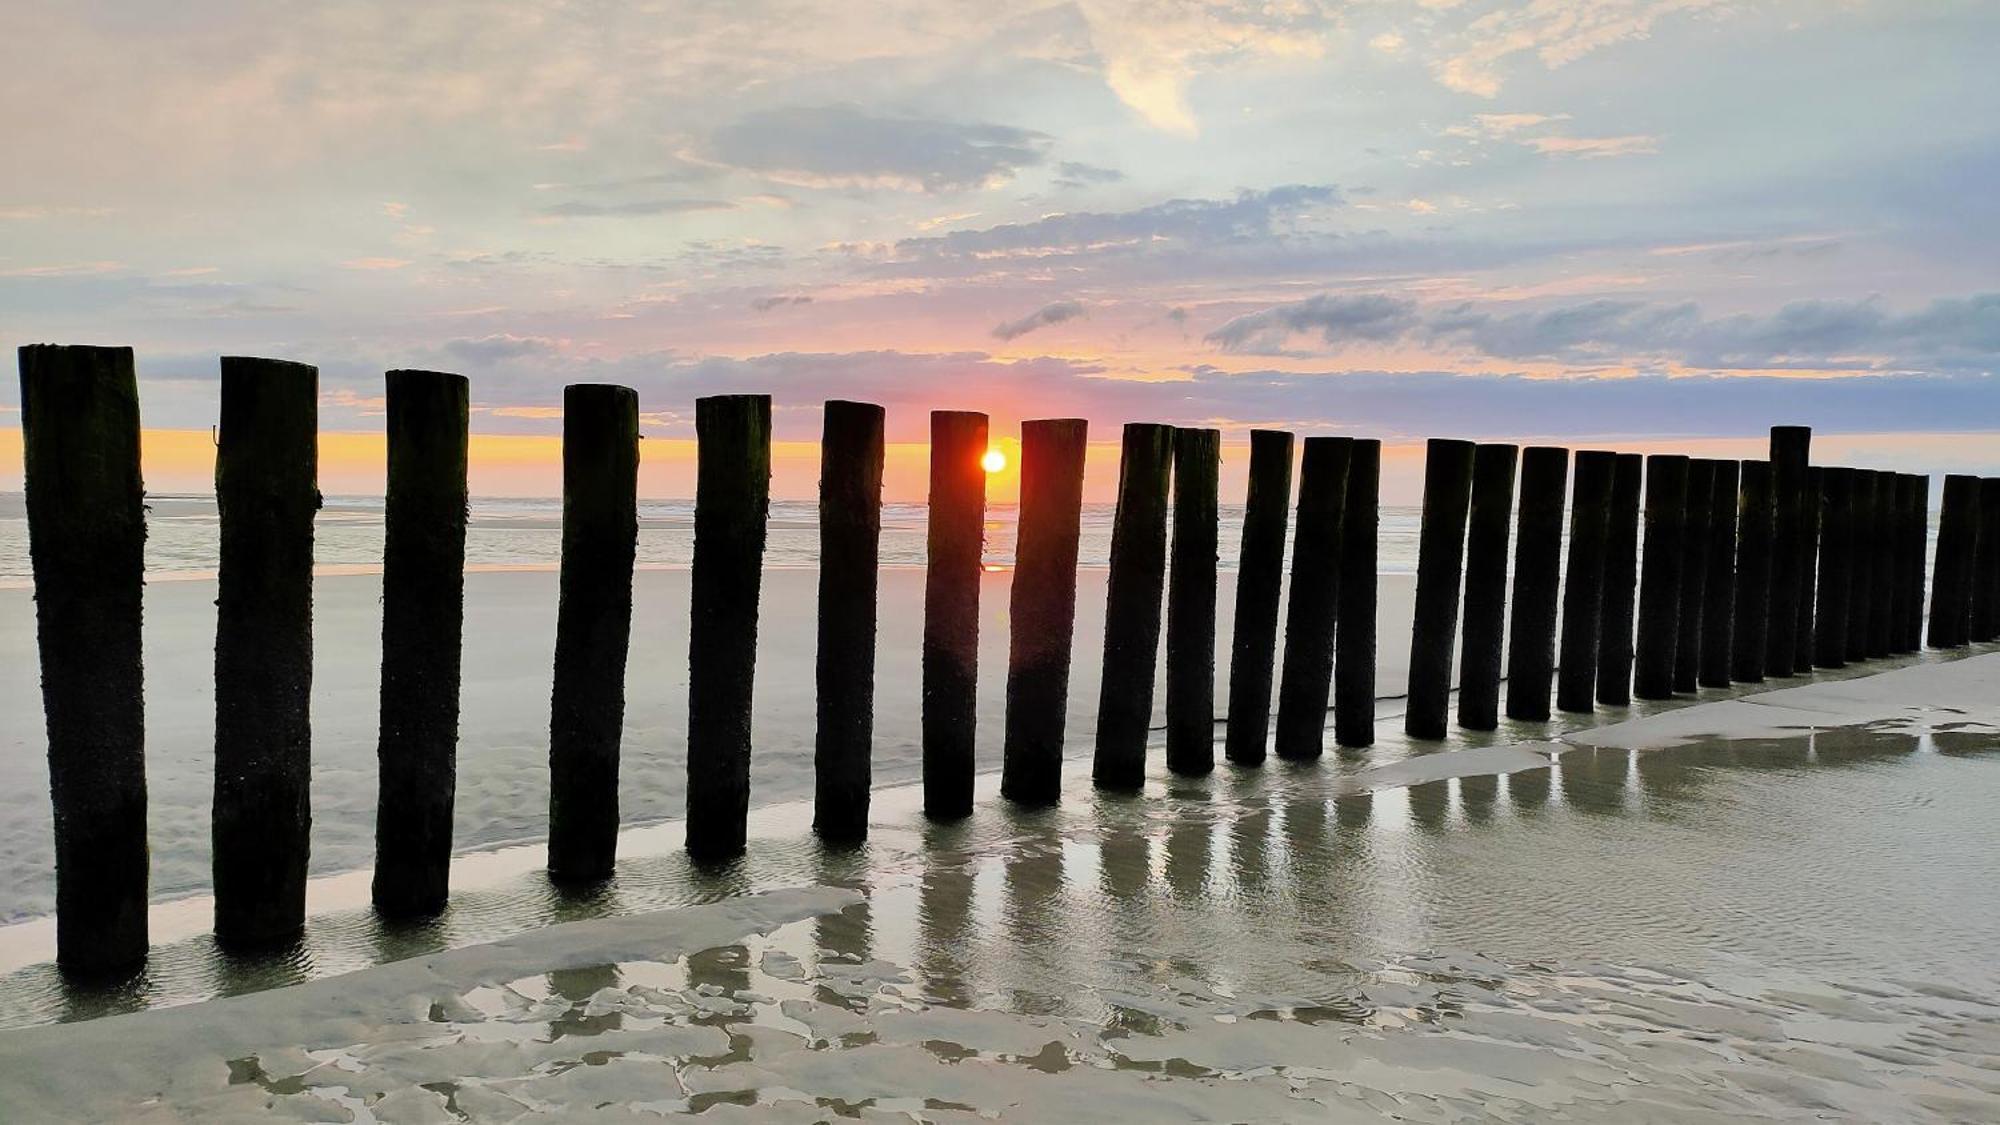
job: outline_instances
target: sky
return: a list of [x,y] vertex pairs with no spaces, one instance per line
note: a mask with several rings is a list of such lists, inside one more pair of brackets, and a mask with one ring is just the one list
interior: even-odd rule
[[[542,494],[559,490],[560,393],[571,381],[620,382],[640,389],[649,495],[690,494],[694,398],[750,390],[774,395],[779,495],[810,496],[822,400],[860,398],[888,408],[891,499],[921,499],[928,410],[985,409],[1001,442],[1027,417],[1084,416],[1095,440],[1091,495],[1108,499],[1121,422],[1220,427],[1233,452],[1252,426],[1377,437],[1402,450],[1429,436],[1668,448],[1707,438],[1746,457],[1772,422],[1810,423],[1832,448],[1886,467],[2000,471],[2000,84],[1991,76],[2000,7],[1989,0],[1082,0],[1072,3],[822,0],[462,3],[10,0],[0,33],[0,343],[119,343],[137,348],[153,487],[202,486],[223,354],[274,355],[320,366],[323,479],[330,492],[380,489],[383,370],[425,366],[471,377],[476,490]],[[19,428],[0,430],[0,488],[19,487]],[[18,384],[2,380],[0,412],[18,415]]]

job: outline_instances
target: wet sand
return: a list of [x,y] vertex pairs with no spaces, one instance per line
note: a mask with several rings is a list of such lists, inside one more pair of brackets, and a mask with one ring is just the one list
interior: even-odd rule
[[[1079,787],[1060,810],[1022,815],[990,801],[965,825],[925,825],[905,790],[885,795],[867,848],[831,855],[774,819],[746,862],[718,876],[695,873],[674,855],[630,863],[608,895],[681,895],[675,909],[564,925],[444,953],[448,934],[405,934],[398,964],[229,999],[0,1035],[0,1116],[30,1119],[59,1107],[88,1119],[528,1120],[585,1113],[620,1120],[693,1112],[719,1120],[1273,1120],[1708,1120],[1810,1117],[1911,1121],[1992,1120],[2000,1105],[2000,964],[1990,954],[2000,906],[1990,858],[1999,847],[2000,653],[1672,708],[1542,742],[1502,736],[1185,781],[1156,775],[1143,799],[1097,798]],[[454,904],[452,925],[476,928],[481,912],[531,905],[520,887]]]

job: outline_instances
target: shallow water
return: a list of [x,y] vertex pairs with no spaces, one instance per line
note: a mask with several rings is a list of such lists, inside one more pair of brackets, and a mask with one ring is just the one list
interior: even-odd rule
[[[693,875],[676,856],[630,863],[611,894],[678,880],[689,901],[811,883],[856,892],[844,910],[806,910],[698,949],[678,947],[709,906],[655,916],[659,956],[567,959],[545,971],[455,972],[452,953],[428,963],[427,990],[384,1004],[376,1019],[300,1030],[279,991],[207,1018],[231,1032],[167,1105],[298,1117],[344,1110],[359,1121],[450,1109],[483,1121],[607,1105],[735,1119],[957,1119],[999,1113],[1033,1120],[1602,1118],[1680,1120],[1823,1115],[1866,1120],[1990,1120],[2000,1109],[2000,889],[1991,858],[2000,847],[2000,745],[1945,714],[1934,720],[1646,751],[1571,749],[1550,765],[1366,791],[1366,768],[1340,761],[1168,781],[1143,799],[1080,797],[1046,814],[987,807],[964,825],[930,826],[892,811],[865,849],[840,854],[775,839],[727,874]],[[84,1025],[130,1036],[133,1051],[188,1052],[113,1021]],[[389,968],[350,978],[342,993],[362,997]],[[0,1074],[27,1044],[0,1036]]]

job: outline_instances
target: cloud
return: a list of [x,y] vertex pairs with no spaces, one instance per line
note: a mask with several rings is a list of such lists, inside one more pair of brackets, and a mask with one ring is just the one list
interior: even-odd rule
[[754,311],[763,312],[785,306],[793,306],[813,303],[814,297],[802,295],[778,295],[756,298],[750,302],[750,306]]
[[401,269],[411,264],[410,260],[390,257],[363,257],[343,261],[339,264],[346,269],[364,271],[385,271]]
[[1645,38],[1660,20],[1675,15],[1727,11],[1728,0],[1544,0],[1536,3],[1497,8],[1474,16],[1461,31],[1445,36],[1445,51],[1432,62],[1436,79],[1452,90],[1490,98],[1498,95],[1503,84],[1503,69],[1518,55],[1531,54],[1552,70],[1598,50],[1628,40]]
[[454,358],[472,364],[482,366],[533,356],[549,356],[559,351],[559,342],[548,338],[516,335],[502,333],[474,338],[459,338],[448,341],[443,345],[443,351]]
[[126,268],[123,262],[107,260],[103,261],[78,262],[36,266],[0,268],[0,277],[19,278],[70,277],[97,275],[116,272]]
[[717,162],[783,182],[812,187],[845,186],[883,187],[939,193],[990,187],[1009,181],[1020,169],[1042,163],[1051,141],[1045,134],[1003,125],[875,115],[849,105],[774,109],[753,113],[716,131],[710,139],[710,153]]
[[1205,339],[1228,352],[1272,353],[1281,350],[1292,336],[1318,333],[1326,344],[1338,346],[1357,340],[1377,342],[1395,340],[1407,334],[1418,322],[1416,301],[1380,295],[1336,296],[1326,294],[1236,317],[1206,335]]
[[1549,136],[1530,138],[1521,143],[1545,155],[1584,158],[1601,158],[1633,155],[1656,154],[1659,150],[1659,137],[1647,135],[1628,135],[1611,137],[1583,137]]
[[538,214],[552,218],[637,217],[696,212],[733,210],[737,205],[728,201],[705,199],[654,199],[611,203],[599,203],[587,201],[568,201],[538,209]]
[[1081,162],[1063,161],[1056,166],[1056,186],[1066,188],[1079,188],[1092,185],[1120,182],[1126,178],[1123,173],[1115,169],[1100,167]]
[[1004,341],[1010,341],[1043,327],[1058,324],[1088,315],[1085,308],[1079,301],[1064,300],[1048,304],[1018,319],[1001,323],[993,328],[992,333],[995,337]]
[[902,256],[1028,254],[1168,240],[1196,243],[1251,240],[1271,237],[1284,220],[1318,207],[1340,204],[1340,191],[1332,185],[1291,185],[1263,191],[1245,191],[1228,200],[1175,199],[1129,211],[1059,213],[1028,222],[901,240],[895,247]]

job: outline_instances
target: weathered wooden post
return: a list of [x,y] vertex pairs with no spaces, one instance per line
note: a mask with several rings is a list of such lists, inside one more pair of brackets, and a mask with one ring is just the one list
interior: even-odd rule
[[872,776],[872,741],[885,414],[880,405],[831,399],[824,406],[819,505],[820,562],[818,580],[814,831],[825,841],[840,843],[859,841],[867,836]]
[[1872,603],[1876,595],[1874,567],[1875,557],[1870,539],[1873,534],[1877,515],[1876,500],[1878,474],[1872,470],[1854,470],[1853,475],[1853,494],[1850,517],[1853,537],[1850,559],[1851,577],[1845,643],[1845,656],[1850,663],[1868,659],[1868,635]]
[[1680,587],[1673,678],[1673,691],[1691,693],[1699,690],[1699,679],[1713,493],[1716,461],[1699,457],[1689,462],[1686,490],[1686,512],[1680,564]]
[[1174,427],[1150,423],[1129,423],[1124,427],[1118,499],[1115,513],[1107,589],[1105,641],[1092,779],[1097,787],[1117,791],[1136,791],[1143,786],[1148,732],[1152,714],[1167,543],[1166,513]]
[[321,503],[316,481],[318,370],[305,364],[225,356],[221,361],[221,416],[216,445],[215,485],[220,527],[215,663],[216,721],[212,846],[216,940],[226,949],[255,950],[290,942],[303,931],[310,832],[313,518]]
[[1562,526],[1569,452],[1565,448],[1536,446],[1522,451],[1521,482],[1508,650],[1506,714],[1516,720],[1545,721],[1550,717],[1550,701],[1555,659],[1555,632],[1560,585]]
[[1464,615],[1457,723],[1463,728],[1489,731],[1497,727],[1506,606],[1507,556],[1518,450],[1511,444],[1483,443],[1475,447],[1464,579]]
[[985,473],[981,462],[988,446],[988,417],[980,412],[932,411],[931,422],[928,546],[922,656],[922,739],[924,812],[934,820],[970,816],[974,789],[979,596],[985,513]]
[[1868,549],[1872,556],[1872,589],[1867,634],[1867,653],[1871,658],[1888,656],[1892,652],[1891,627],[1898,547],[1896,529],[1900,515],[1898,504],[1898,474],[1884,470],[1876,474],[1876,516],[1869,530]]
[[1969,640],[1982,643],[2000,637],[2000,478],[1985,478],[1980,481],[1979,500],[1981,534],[1976,545],[1972,583]]
[[434,914],[445,906],[451,850],[460,692],[467,481],[469,387],[463,375],[399,369],[387,373],[387,480],[383,585],[383,643],[378,754],[380,779],[372,898],[377,912],[392,919]]
[[1773,528],[1771,502],[1771,469],[1769,461],[1745,460],[1741,465],[1741,495],[1738,520],[1736,581],[1732,649],[1732,679],[1739,682],[1763,682],[1769,619],[1769,579]]
[[1460,591],[1475,449],[1472,442],[1450,439],[1431,439],[1427,444],[1423,504],[1405,722],[1405,733],[1416,739],[1440,739],[1446,736],[1453,644],[1458,618]]
[[1346,498],[1352,461],[1353,440],[1345,437],[1309,437],[1304,440],[1285,642],[1274,743],[1277,756],[1290,760],[1311,760],[1322,754],[1342,576],[1341,553]]
[[1365,747],[1373,744],[1377,665],[1378,551],[1381,442],[1372,438],[1352,441],[1341,527],[1338,570],[1342,577],[1337,594],[1334,682],[1335,743],[1347,747]]
[[551,719],[548,873],[557,884],[588,884],[611,876],[620,820],[618,792],[625,682],[630,636],[637,527],[638,397],[633,388],[598,383],[566,386],[563,411],[563,530]]
[[1010,643],[1002,786],[1003,796],[1026,807],[1047,807],[1059,802],[1076,600],[1076,573],[1088,423],[1082,419],[1025,420],[1022,425],[1019,524],[1010,607]]
[[1597,697],[1600,704],[1619,705],[1629,704],[1634,652],[1635,603],[1639,578],[1639,555],[1638,538],[1644,459],[1640,454],[1618,454],[1608,515],[1597,660]]
[[133,351],[124,347],[29,345],[18,350],[25,492],[55,835],[57,963],[64,973],[87,979],[122,975],[144,964],[148,944],[148,861],[141,626],[145,524],[140,463],[140,418]]
[[1171,557],[1168,595],[1166,657],[1166,754],[1168,769],[1183,776],[1204,776],[1214,769],[1214,663],[1218,533],[1219,430],[1186,428],[1174,432],[1172,481],[1173,499]]
[[1645,508],[1646,545],[1642,571],[1633,690],[1638,698],[1652,700],[1672,698],[1681,597],[1682,565],[1685,549],[1689,463],[1687,456],[1662,454],[1647,457]]
[[1935,648],[1959,647],[1968,643],[1970,628],[1970,594],[1975,553],[1982,529],[1979,524],[1980,486],[1978,477],[1955,474],[1944,477],[1931,595],[1928,644]]
[[1830,467],[1820,470],[1825,501],[1820,530],[1819,570],[1817,585],[1818,603],[1815,621],[1815,664],[1825,668],[1840,668],[1845,666],[1850,599],[1853,591],[1853,560],[1856,543],[1854,520],[1855,470],[1843,467]]
[[1734,460],[1715,461],[1711,496],[1709,546],[1707,557],[1702,623],[1699,686],[1729,687],[1735,592],[1735,563],[1740,464]]
[[1617,455],[1607,451],[1579,451],[1576,456],[1572,493],[1567,572],[1562,595],[1561,636],[1557,683],[1557,707],[1563,711],[1585,713],[1593,711],[1604,564],[1605,540]]
[[1769,618],[1766,637],[1766,674],[1789,679],[1798,663],[1797,623],[1802,569],[1805,560],[1804,513],[1811,435],[1809,426],[1772,426],[1770,432],[1769,451],[1772,483],[1773,536],[1769,582]]
[[1270,729],[1274,662],[1292,478],[1293,435],[1287,431],[1253,430],[1250,436],[1249,476],[1236,587],[1225,748],[1228,760],[1249,766],[1263,762]]
[[742,854],[746,842],[751,752],[751,721],[762,562],[766,539],[770,478],[771,398],[767,395],[721,395],[696,399],[697,461],[695,545],[691,576],[688,772],[686,849],[697,862],[723,861]]
[[1824,484],[1823,471],[1820,467],[1808,466],[1801,529],[1801,557],[1795,638],[1794,671],[1800,675],[1812,672],[1815,649],[1814,621],[1816,590],[1817,559],[1824,505]]
[[1899,607],[1894,628],[1895,650],[1901,654],[1921,650],[1924,611],[1923,598],[1928,529],[1928,477],[1917,474],[1899,474],[1899,522],[1895,533],[1897,541],[1897,599]]
[[1890,654],[1906,653],[1907,623],[1910,606],[1908,537],[1914,490],[1911,476],[1901,473],[1890,473],[1892,500],[1890,519],[1885,527],[1885,536],[1889,540],[1887,576],[1884,580],[1888,605],[1887,643]]

